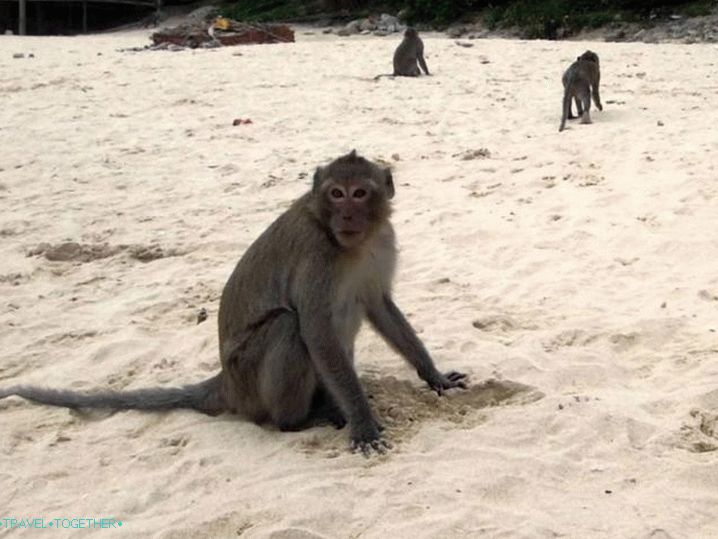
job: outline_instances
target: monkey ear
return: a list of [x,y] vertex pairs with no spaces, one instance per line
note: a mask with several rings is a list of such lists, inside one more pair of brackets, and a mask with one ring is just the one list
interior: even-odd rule
[[317,167],[313,177],[313,182],[312,191],[315,195],[319,190],[319,188],[322,182],[323,178],[322,178],[324,171],[323,167]]
[[352,159],[356,159],[357,157],[356,149],[353,149],[348,155],[349,158]]
[[388,200],[389,199],[394,198],[395,190],[393,182],[393,178],[390,169],[384,169],[385,179],[385,187]]

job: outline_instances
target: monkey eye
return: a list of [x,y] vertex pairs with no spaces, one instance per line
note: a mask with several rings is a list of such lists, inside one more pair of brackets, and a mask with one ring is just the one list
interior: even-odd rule
[[344,195],[343,191],[337,188],[335,188],[330,191],[330,196],[335,199],[340,199],[344,197]]
[[353,198],[360,199],[364,199],[367,195],[367,191],[364,189],[359,189],[355,190],[353,194]]

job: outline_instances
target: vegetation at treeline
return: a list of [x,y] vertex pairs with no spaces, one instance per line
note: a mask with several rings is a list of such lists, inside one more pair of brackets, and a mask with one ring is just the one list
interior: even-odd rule
[[528,30],[545,28],[547,24],[557,22],[575,31],[585,27],[599,27],[615,20],[629,21],[652,20],[676,14],[687,16],[708,15],[716,6],[716,0],[386,0],[382,1],[362,0],[317,0],[313,1],[281,0],[239,0],[229,4],[225,10],[226,14],[234,19],[261,21],[301,20],[322,15],[337,17],[356,18],[383,12],[402,14],[402,18],[413,24],[425,23],[439,27],[480,15],[490,28],[518,26]]

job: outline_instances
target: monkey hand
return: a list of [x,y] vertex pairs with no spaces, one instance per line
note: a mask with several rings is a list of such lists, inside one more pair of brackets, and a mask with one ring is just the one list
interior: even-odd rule
[[446,389],[459,388],[466,389],[467,375],[456,371],[451,371],[446,374],[444,374],[437,371],[428,377],[421,377],[425,380],[432,390],[436,391],[438,395],[443,395]]
[[391,445],[381,437],[376,421],[352,429],[351,442],[351,448],[353,452],[361,452],[364,457],[370,457],[372,453],[385,454],[388,449],[391,449]]

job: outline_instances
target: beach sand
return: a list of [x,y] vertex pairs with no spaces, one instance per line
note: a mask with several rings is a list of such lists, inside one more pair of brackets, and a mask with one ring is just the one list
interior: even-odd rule
[[[705,538],[718,536],[718,216],[717,45],[476,40],[470,49],[436,33],[423,36],[431,78],[370,80],[391,70],[391,56],[400,36],[340,38],[298,30],[297,43],[172,52],[118,52],[148,43],[148,30],[77,37],[0,37],[0,386],[29,383],[77,389],[126,389],[197,382],[218,371],[216,319],[220,290],[246,247],[309,186],[314,167],[351,150],[392,164],[396,188],[394,222],[401,250],[394,295],[441,368],[467,371],[472,388],[436,398],[376,334],[364,326],[356,345],[357,367],[394,448],[387,455],[365,459],[348,451],[348,433],[328,427],[283,434],[226,415],[214,419],[191,411],[82,413],[9,399],[0,402],[0,524],[3,518],[117,518],[121,530],[21,530],[7,537],[156,537],[339,538],[510,537]],[[562,71],[588,47],[601,55],[603,112],[593,110],[593,125],[571,124],[559,135]],[[54,246],[76,241],[82,247],[58,262]],[[251,119],[252,124],[231,125],[236,118]],[[196,324],[203,307],[209,320]]]

